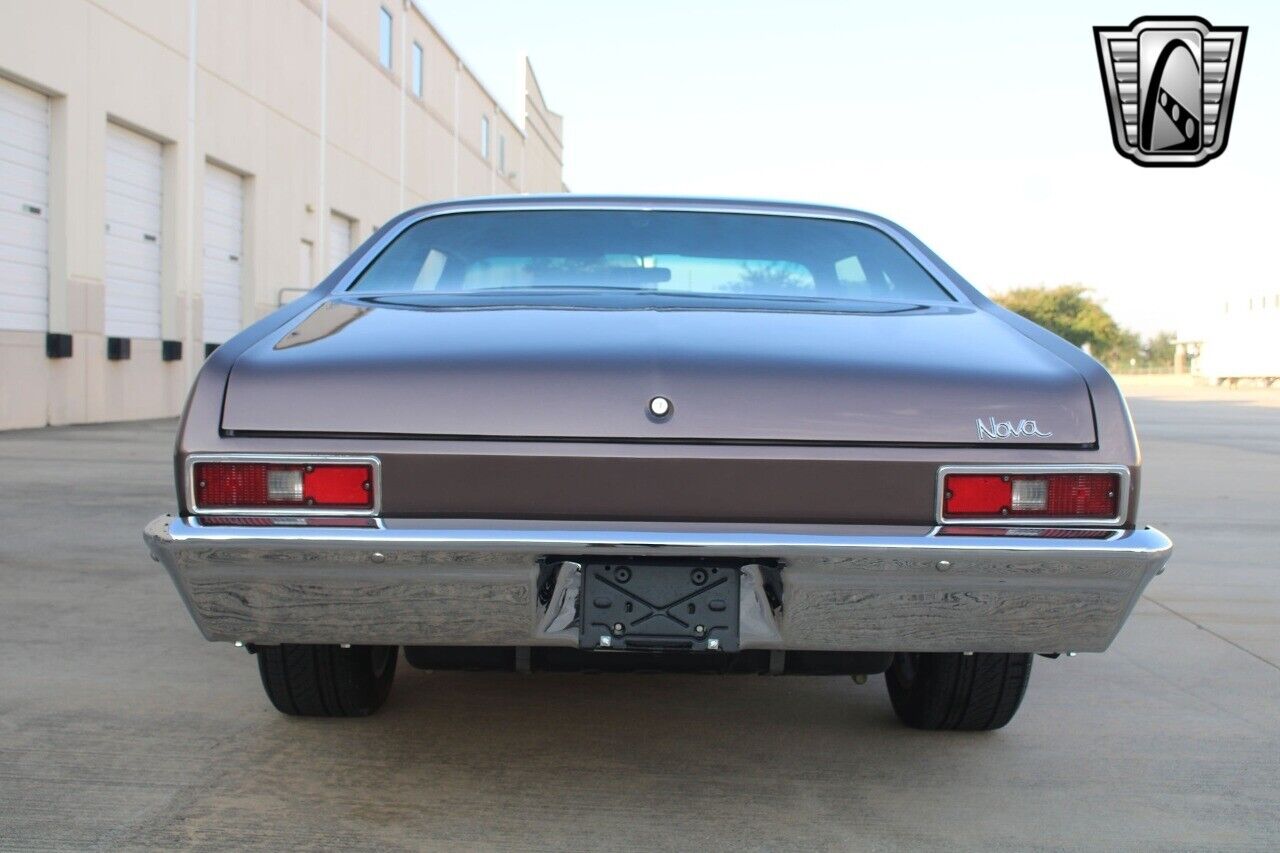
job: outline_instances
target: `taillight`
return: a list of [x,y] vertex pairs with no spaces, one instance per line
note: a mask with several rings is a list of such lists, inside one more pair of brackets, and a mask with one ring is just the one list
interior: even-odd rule
[[192,466],[194,511],[225,510],[296,510],[304,513],[310,510],[369,512],[376,506],[376,488],[375,465],[371,462],[323,462],[197,461]]
[[1114,522],[1122,517],[1122,476],[1118,473],[1092,473],[992,472],[984,471],[980,473],[946,473],[942,481],[941,520],[1023,518]]

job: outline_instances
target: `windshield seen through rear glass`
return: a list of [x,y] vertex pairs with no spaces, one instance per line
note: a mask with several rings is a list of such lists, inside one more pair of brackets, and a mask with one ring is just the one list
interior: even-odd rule
[[352,285],[351,290],[367,293],[455,294],[497,298],[510,294],[615,294],[620,298],[639,295],[751,300],[896,301],[950,301],[948,293],[894,240],[871,226],[843,221],[777,215],[627,210],[527,210],[449,214],[428,218],[408,228],[377,257]]

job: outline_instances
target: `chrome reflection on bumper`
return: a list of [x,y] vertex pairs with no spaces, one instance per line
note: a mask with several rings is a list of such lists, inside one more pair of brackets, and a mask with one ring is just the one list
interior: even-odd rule
[[[872,651],[1105,651],[1151,579],[1163,569],[1173,546],[1155,529],[1098,533],[1102,538],[1053,538],[1018,529],[949,536],[944,529],[856,526],[827,527],[685,524],[558,523],[412,520],[363,521],[373,526],[261,526],[161,516],[143,532],[152,555],[165,565],[206,639],[262,643],[359,643],[528,646],[577,644],[575,556],[656,557],[731,557],[744,564],[740,628],[742,648]],[[769,604],[762,565],[781,565],[782,595],[779,607]],[[559,556],[547,576],[542,558]]]

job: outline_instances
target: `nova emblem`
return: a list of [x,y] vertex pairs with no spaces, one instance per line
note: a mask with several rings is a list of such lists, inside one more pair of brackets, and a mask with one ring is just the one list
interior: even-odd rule
[[1094,27],[1096,46],[1116,151],[1142,166],[1199,166],[1222,153],[1226,146],[1248,27],[1214,27],[1200,17],[1142,17],[1127,27]]
[[1052,437],[1053,433],[1040,431],[1035,419],[1022,419],[1016,424],[1010,421],[998,421],[994,418],[989,418],[986,423],[981,419],[976,419],[976,426],[979,441],[990,440],[1003,440],[1012,438],[1033,437]]

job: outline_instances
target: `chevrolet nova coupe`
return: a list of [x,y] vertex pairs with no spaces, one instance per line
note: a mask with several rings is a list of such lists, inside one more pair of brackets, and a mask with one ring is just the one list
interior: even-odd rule
[[288,715],[368,715],[386,701],[400,656],[414,668],[532,671],[665,671],[866,676],[884,673],[893,710],[910,727],[991,730],[1009,722],[1022,700],[1035,654],[1105,651],[1172,550],[1167,537],[1139,522],[1140,451],[1125,401],[1106,370],[1081,350],[991,302],[904,229],[874,215],[828,207],[745,201],[562,196],[469,200],[416,208],[387,223],[313,291],[258,322],[212,353],[192,389],[176,442],[177,513],[156,518],[144,532],[151,554],[165,565],[203,636],[254,651],[272,704]]

